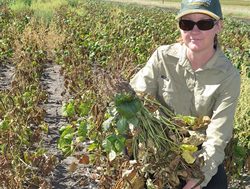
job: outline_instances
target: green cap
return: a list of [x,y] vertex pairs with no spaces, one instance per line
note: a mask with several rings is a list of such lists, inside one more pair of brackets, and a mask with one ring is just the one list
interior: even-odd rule
[[222,14],[221,7],[219,0],[182,0],[181,7],[181,8],[176,17],[176,19],[178,19],[183,16],[188,14],[195,13],[199,13],[206,14],[215,19],[218,20],[223,18]]

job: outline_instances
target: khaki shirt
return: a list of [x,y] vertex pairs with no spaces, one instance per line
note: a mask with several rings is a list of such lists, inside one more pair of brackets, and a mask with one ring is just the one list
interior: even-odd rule
[[226,145],[232,136],[234,116],[238,97],[240,92],[240,75],[229,60],[225,56],[219,47],[212,58],[201,68],[193,71],[189,61],[186,56],[186,51],[187,47],[184,44],[176,43],[171,45],[161,46],[155,51],[147,63],[132,79],[130,83],[136,92],[144,92],[152,95],[164,105],[170,108],[177,114],[187,115],[199,117],[200,116],[208,116],[212,119],[206,131],[207,139],[203,144],[202,148],[205,164],[202,170],[205,176],[205,179],[201,186],[206,186],[214,174],[216,174],[218,165],[222,163],[225,155],[224,152]]

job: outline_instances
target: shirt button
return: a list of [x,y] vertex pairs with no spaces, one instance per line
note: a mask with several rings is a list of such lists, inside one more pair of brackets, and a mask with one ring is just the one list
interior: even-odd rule
[[193,89],[195,86],[195,81],[191,78],[187,80],[187,86],[189,89]]

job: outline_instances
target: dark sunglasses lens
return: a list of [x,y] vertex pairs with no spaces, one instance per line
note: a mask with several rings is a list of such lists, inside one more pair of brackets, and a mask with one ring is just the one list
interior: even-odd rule
[[209,30],[213,28],[214,26],[214,20],[210,19],[208,20],[201,20],[197,22],[197,23],[190,20],[181,20],[179,21],[179,25],[180,29],[184,30],[185,31],[191,31],[194,27],[195,23],[199,29],[202,30]]
[[195,24],[195,22],[188,20],[180,20],[179,23],[180,30],[181,29],[185,31],[189,31],[192,30]]
[[197,27],[201,30],[209,30],[213,28],[214,26],[214,21],[212,20],[201,20],[196,23]]

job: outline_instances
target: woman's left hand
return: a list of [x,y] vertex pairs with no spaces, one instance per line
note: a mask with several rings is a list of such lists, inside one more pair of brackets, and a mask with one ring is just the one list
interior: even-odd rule
[[[185,189],[192,189],[192,187],[194,187],[197,183],[197,181],[193,179],[192,179],[188,181],[187,181],[186,185],[182,188]],[[201,189],[201,186],[198,186],[193,189]]]

